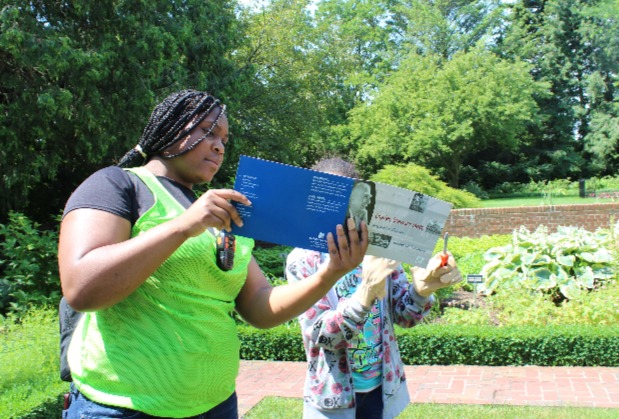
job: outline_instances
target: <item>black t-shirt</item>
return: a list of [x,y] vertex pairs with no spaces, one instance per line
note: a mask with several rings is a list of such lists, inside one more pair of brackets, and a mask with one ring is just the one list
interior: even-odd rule
[[[115,166],[111,166],[97,171],[85,180],[73,193],[68,200],[64,210],[63,216],[75,209],[87,208],[102,210],[122,217],[130,221],[132,226],[140,216],[154,204],[154,198],[149,188],[134,174]],[[63,381],[72,381],[70,370],[68,364],[67,353],[73,331],[82,314],[72,309],[63,297],[60,302],[59,311],[60,335],[60,376]],[[158,179],[177,201],[186,208],[197,199],[192,190],[181,184],[165,177],[158,177]]]
[[[149,188],[134,174],[115,166],[111,166],[97,171],[80,184],[67,201],[63,216],[74,209],[87,208],[102,210],[117,215],[130,221],[132,225],[147,210],[154,204],[154,198]],[[160,182],[182,206],[186,208],[197,199],[192,190],[177,182],[165,177],[157,176]]]

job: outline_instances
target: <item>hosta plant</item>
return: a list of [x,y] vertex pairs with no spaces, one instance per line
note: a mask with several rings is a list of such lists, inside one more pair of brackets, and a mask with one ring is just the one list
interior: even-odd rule
[[599,230],[593,233],[577,227],[559,227],[555,233],[549,235],[547,227],[541,226],[532,233],[523,227],[514,231],[512,243],[505,246],[491,248],[483,255],[486,262],[481,272],[485,278],[485,283],[478,287],[478,291],[490,295],[499,288],[520,287],[549,294],[559,301],[566,299],[571,300],[579,299],[582,293],[595,288],[606,281],[614,277],[614,259],[611,250],[613,238],[608,230]]

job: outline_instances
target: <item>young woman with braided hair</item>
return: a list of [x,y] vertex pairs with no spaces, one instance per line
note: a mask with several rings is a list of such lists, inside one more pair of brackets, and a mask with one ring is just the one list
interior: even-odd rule
[[[68,351],[68,360],[73,380],[68,409],[63,412],[63,418],[160,417],[185,418],[238,418],[235,384],[239,363],[239,342],[232,313],[234,309],[249,323],[262,329],[278,325],[302,313],[325,294],[338,279],[360,263],[367,248],[367,227],[362,223],[359,234],[346,235],[342,226],[337,225],[336,236],[327,236],[330,261],[308,279],[298,283],[272,287],[252,256],[253,240],[237,236],[234,266],[229,272],[218,269],[215,258],[215,238],[210,228],[230,230],[231,223],[242,225],[242,221],[231,201],[251,206],[247,197],[232,189],[212,189],[196,198],[192,186],[211,181],[221,166],[228,139],[228,124],[224,105],[206,92],[185,90],[171,95],[155,108],[138,144],[122,158],[118,167],[109,167],[96,172],[80,185],[68,200],[61,225],[59,244],[59,267],[64,297],[70,306],[83,313],[72,336]],[[348,228],[355,229],[354,223],[347,219]]]

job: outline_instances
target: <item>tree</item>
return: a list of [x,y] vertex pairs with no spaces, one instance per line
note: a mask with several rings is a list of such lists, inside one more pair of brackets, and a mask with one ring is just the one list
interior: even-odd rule
[[369,0],[357,1],[326,0],[318,3],[312,12],[309,0],[275,0],[256,10],[251,10],[241,14],[241,19],[248,25],[243,43],[235,52],[234,56],[242,66],[243,77],[249,80],[249,89],[242,94],[243,113],[238,134],[241,139],[238,143],[246,153],[303,166],[308,166],[325,154],[339,147],[337,134],[333,134],[333,127],[344,123],[348,112],[366,91],[376,85],[374,75],[383,65],[379,53],[385,45],[386,37],[378,23],[384,3]]
[[71,190],[95,169],[112,164],[137,142],[154,105],[171,91],[191,87],[213,91],[224,100],[230,93],[234,66],[226,55],[234,45],[235,19],[232,2],[174,1],[142,1],[74,2],[10,0],[0,10],[0,137],[4,140],[0,156],[0,205],[4,215],[10,210],[27,211],[40,219],[57,212],[64,204]]
[[415,163],[432,169],[446,179],[451,187],[458,187],[461,169],[468,156],[486,148],[513,149],[517,147],[519,135],[534,118],[536,107],[533,94],[542,94],[546,85],[533,80],[529,73],[530,67],[522,62],[511,62],[503,60],[479,47],[468,53],[457,52],[451,60],[441,65],[442,57],[432,56],[423,57],[413,54],[404,61],[399,69],[388,79],[368,105],[360,105],[352,111],[350,122],[351,139],[357,150],[357,161],[364,170],[365,174],[372,173],[387,163]]
[[[348,60],[350,67],[342,67],[345,82],[355,94],[352,106],[357,106],[379,94],[384,80],[399,69],[403,59],[413,53],[435,57],[448,62],[457,51],[469,51],[478,41],[490,46],[502,22],[500,1],[458,0],[425,1],[411,0],[390,1],[354,2],[332,1],[325,15],[323,26],[332,30],[321,30],[326,33],[336,32],[331,38],[341,42],[325,42],[325,48],[331,48],[340,61]],[[342,123],[334,124],[329,137],[338,153],[353,156],[357,151],[350,140],[352,134],[346,118]],[[350,71],[351,67],[359,70]]]
[[312,27],[307,9],[309,2],[305,0],[280,0],[271,2],[259,10],[246,10],[239,16],[246,28],[241,42],[233,53],[233,57],[240,65],[239,76],[244,82],[245,89],[237,92],[235,111],[238,123],[235,129],[232,146],[233,160],[238,155],[235,150],[241,150],[245,154],[301,165],[308,165],[317,146],[313,140],[314,136],[325,124],[325,112],[320,97],[325,88],[325,78],[321,78],[317,67],[312,44]]
[[591,80],[595,73],[600,73],[605,80],[607,94],[612,95],[613,77],[616,77],[616,61],[609,60],[608,50],[612,43],[616,45],[617,17],[609,8],[616,7],[613,0],[520,0],[509,8],[510,25],[505,37],[500,43],[499,48],[503,56],[520,58],[533,64],[532,74],[536,79],[550,82],[551,95],[537,98],[542,124],[528,133],[527,148],[523,149],[522,158],[529,162],[529,172],[534,180],[595,175],[595,167],[590,165],[589,152],[597,147],[591,143],[586,147],[587,139],[594,141],[600,137],[592,131],[592,120],[596,118],[595,128],[605,125],[600,123],[600,117],[596,117],[605,105],[602,101],[592,101]]
[[414,51],[421,55],[437,55],[448,61],[456,52],[469,50],[481,41],[492,43],[495,33],[500,29],[502,21],[502,6],[500,1],[494,0],[438,0],[434,1],[412,0],[400,0],[395,2],[391,19],[393,26],[398,28],[396,40],[400,46],[400,51]]
[[586,78],[586,90],[591,106],[589,133],[584,137],[584,149],[593,155],[595,164],[599,169],[599,173],[606,175],[615,175],[619,169],[619,89],[619,35],[619,2],[615,0],[605,0],[594,6],[587,8],[584,12],[589,18],[581,30],[584,40],[594,46],[592,60],[598,64],[596,70]]

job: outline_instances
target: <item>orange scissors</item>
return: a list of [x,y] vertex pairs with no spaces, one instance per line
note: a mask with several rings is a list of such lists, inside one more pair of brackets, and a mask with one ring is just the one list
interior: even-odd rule
[[447,252],[447,246],[449,235],[450,234],[446,232],[444,236],[444,241],[443,252],[441,255],[441,265],[439,266],[443,267],[447,265],[448,263],[449,256]]

